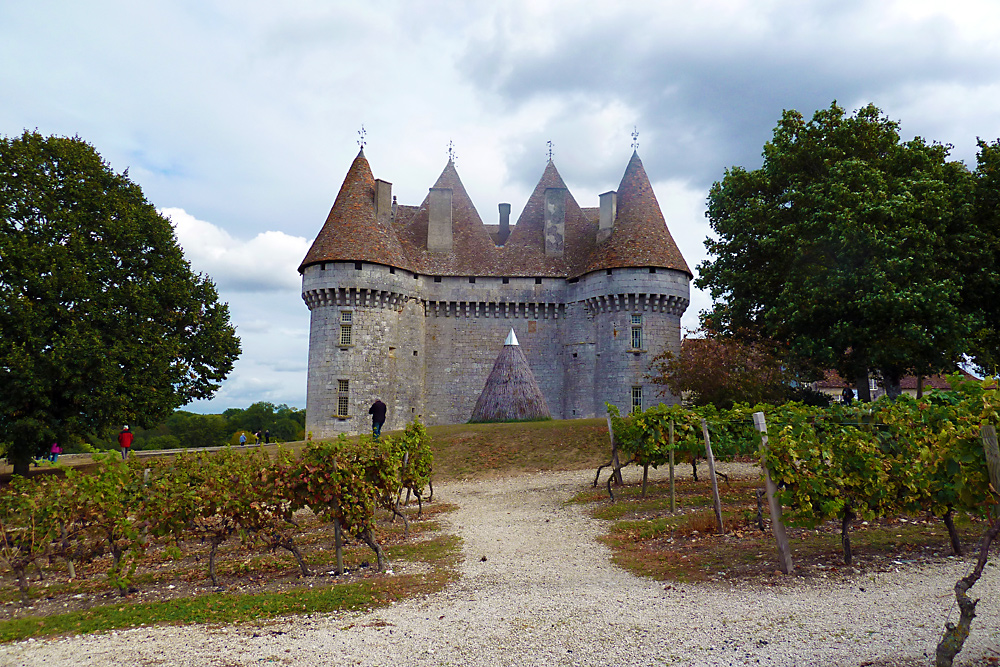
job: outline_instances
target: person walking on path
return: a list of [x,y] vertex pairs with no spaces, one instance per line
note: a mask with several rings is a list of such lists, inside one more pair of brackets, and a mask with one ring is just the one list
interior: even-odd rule
[[852,404],[854,398],[854,394],[853,390],[849,387],[845,387],[843,390],[841,398],[842,398],[842,403],[849,406]]
[[246,445],[247,440],[245,432],[241,432],[240,436],[239,441],[240,446],[243,447]]
[[264,431],[264,438],[265,444],[269,444],[270,440],[270,433],[269,429],[268,429]]
[[118,435],[118,441],[121,451],[122,459],[127,460],[134,437],[130,431],[128,425],[124,425],[122,430]]
[[53,442],[50,451],[49,459],[52,463],[56,463],[59,454],[62,453],[62,449],[57,442]]
[[261,433],[259,429],[258,431],[256,431],[254,435],[255,437],[255,445],[259,446],[261,442]]
[[373,436],[376,441],[379,440],[381,429],[385,421],[387,408],[381,400],[377,399],[370,408],[368,412],[372,415],[372,424]]

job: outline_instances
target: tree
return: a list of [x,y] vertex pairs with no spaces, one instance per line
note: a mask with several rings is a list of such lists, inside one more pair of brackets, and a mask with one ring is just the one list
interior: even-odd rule
[[973,180],[965,165],[947,160],[950,147],[921,140],[901,142],[897,124],[871,104],[849,116],[835,103],[806,122],[797,111],[785,111],[763,153],[763,167],[752,172],[734,166],[711,188],[707,216],[719,239],[705,241],[712,258],[701,264],[698,286],[710,289],[716,304],[710,318],[726,332],[746,329],[788,344],[792,354],[859,380],[859,390],[867,391],[868,372],[879,372],[890,397],[899,394],[899,381],[904,374],[927,375],[951,369],[967,349],[977,321],[965,288],[968,271],[976,265],[978,249],[970,229]]
[[994,377],[1000,374],[1000,309],[995,308],[1000,296],[1000,288],[997,278],[1000,273],[1000,139],[990,143],[980,140],[974,177],[975,181],[972,231],[974,244],[980,251],[979,257],[969,269],[971,274],[967,283],[968,302],[975,311],[982,314],[969,353],[973,362],[983,374]]
[[677,396],[683,396],[687,404],[700,406],[713,405],[721,409],[730,409],[736,403],[780,403],[792,398],[792,384],[798,377],[782,359],[777,345],[763,341],[754,341],[735,336],[727,336],[708,330],[705,336],[697,338],[684,337],[679,355],[675,355],[668,350],[653,358],[651,381],[661,387],[661,394],[669,392]]
[[170,222],[158,214],[125,172],[117,175],[90,145],[78,138],[44,137],[36,132],[25,132],[21,137],[0,139],[0,439],[4,454],[19,473],[26,473],[31,458],[53,442],[90,433],[108,435],[126,423],[147,427],[159,423],[176,408],[192,400],[210,397],[231,369],[241,350],[225,304],[219,303],[215,285],[205,276],[193,273],[176,240]]

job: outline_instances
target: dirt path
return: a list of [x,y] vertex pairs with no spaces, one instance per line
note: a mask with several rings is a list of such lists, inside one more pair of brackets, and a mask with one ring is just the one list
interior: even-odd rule
[[[563,503],[589,482],[590,472],[538,474],[490,482],[450,484],[436,490],[440,500],[460,505],[449,521],[465,542],[462,580],[438,594],[368,613],[297,618],[254,625],[141,628],[98,636],[29,641],[0,647],[0,665],[387,665],[643,665],[676,663],[694,665],[928,665],[953,599],[951,588],[969,565],[961,561],[834,582],[812,583],[795,579],[778,589],[723,583],[670,587],[628,574],[609,564],[609,552],[594,540],[603,525],[586,517],[584,508]],[[987,657],[1000,657],[1000,573],[992,564],[974,590],[982,600],[971,638],[956,665],[986,664]]]

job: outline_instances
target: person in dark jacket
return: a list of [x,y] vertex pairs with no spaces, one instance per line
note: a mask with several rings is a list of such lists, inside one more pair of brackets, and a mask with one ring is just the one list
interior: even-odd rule
[[385,421],[387,408],[381,400],[377,399],[370,408],[368,412],[372,415],[372,422],[373,436],[376,441],[379,440],[381,429]]

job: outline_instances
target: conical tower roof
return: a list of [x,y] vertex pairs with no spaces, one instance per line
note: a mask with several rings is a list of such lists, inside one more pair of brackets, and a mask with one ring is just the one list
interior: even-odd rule
[[[591,255],[597,231],[597,224],[590,221],[570,192],[551,158],[547,163],[542,175],[524,207],[518,220],[505,244],[501,250],[509,272],[515,275],[560,276],[578,273]],[[550,188],[561,188],[567,191],[565,211],[565,254],[560,257],[549,257],[545,255],[544,225],[545,191]]]
[[299,268],[300,273],[309,265],[330,261],[364,261],[409,269],[409,264],[399,240],[390,225],[382,223],[377,219],[375,207],[375,180],[362,148],[353,162],[345,178],[337,197],[323,226]]
[[671,236],[647,175],[637,152],[633,152],[617,192],[617,216],[611,236],[596,247],[587,266],[587,272],[603,269],[622,267],[663,267],[677,270],[693,275]]
[[526,358],[518,343],[513,329],[511,329],[473,411],[470,422],[524,421],[550,419],[551,415]]
[[432,188],[452,189],[452,252],[427,252],[427,239],[430,211],[430,194],[426,197],[421,205],[412,215],[397,226],[399,237],[406,245],[415,270],[436,275],[500,275],[497,260],[496,248],[461,180],[453,161],[450,159]]

